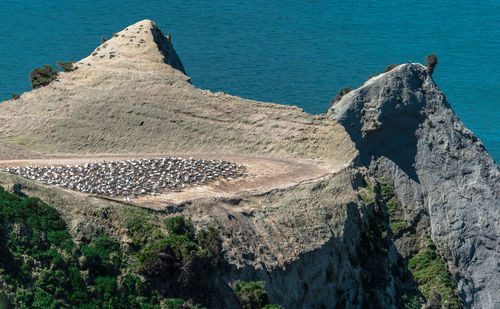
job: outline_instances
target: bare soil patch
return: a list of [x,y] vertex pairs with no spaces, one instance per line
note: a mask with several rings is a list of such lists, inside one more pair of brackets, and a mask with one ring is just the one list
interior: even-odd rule
[[[82,155],[47,155],[41,158],[0,160],[0,167],[16,167],[32,165],[42,166],[47,165],[67,165],[82,164],[88,162],[117,161],[131,159],[177,156],[184,157],[191,157],[201,159],[212,159],[225,160],[244,165],[247,172],[246,177],[230,180],[221,180],[204,185],[190,185],[179,191],[166,190],[158,194],[142,196],[130,200],[132,204],[157,210],[161,210],[170,205],[198,199],[225,198],[234,198],[263,193],[275,189],[288,187],[302,182],[324,177],[332,172],[328,169],[314,162],[271,157],[248,156],[244,155],[204,153],[185,153],[183,154],[133,154],[129,155],[117,154]],[[123,201],[118,198],[114,200]]]

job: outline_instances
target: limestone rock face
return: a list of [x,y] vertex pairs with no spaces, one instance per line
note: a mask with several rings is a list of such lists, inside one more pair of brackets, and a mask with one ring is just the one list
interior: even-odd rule
[[368,166],[373,173],[390,179],[405,209],[405,215],[409,221],[424,215],[429,217],[432,236],[454,276],[460,293],[467,307],[476,308],[500,308],[500,189],[500,168],[487,152],[482,142],[464,125],[453,111],[445,96],[436,85],[426,68],[419,64],[403,64],[389,72],[370,79],[363,86],[347,94],[329,109],[328,114],[345,127],[360,152],[360,164]]

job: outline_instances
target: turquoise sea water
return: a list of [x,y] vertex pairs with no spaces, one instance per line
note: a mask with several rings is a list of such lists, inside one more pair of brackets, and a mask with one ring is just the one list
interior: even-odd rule
[[500,161],[500,61],[500,0],[484,1],[310,1],[203,1],[73,0],[30,1],[26,0],[0,0],[0,98],[9,98],[12,93],[21,93],[30,89],[28,75],[32,69],[46,63],[54,65],[57,60],[77,60],[87,56],[99,44],[102,36],[107,37],[142,19],[152,19],[166,32],[172,32],[174,45],[193,83],[200,88],[222,91],[247,98],[298,106],[311,113],[323,113],[340,88],[347,86],[356,87],[391,63],[423,62],[425,55],[435,52],[440,60],[433,78],[447,96],[453,108],[465,123],[485,144],[489,152]]

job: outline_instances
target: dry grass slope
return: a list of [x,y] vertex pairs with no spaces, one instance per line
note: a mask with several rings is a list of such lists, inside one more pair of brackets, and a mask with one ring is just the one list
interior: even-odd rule
[[303,159],[324,159],[332,167],[350,162],[357,152],[344,129],[334,121],[322,116],[313,116],[296,107],[257,102],[229,95],[198,89],[191,84],[188,77],[170,65],[155,41],[156,27],[151,21],[143,21],[129,27],[97,48],[94,54],[76,63],[77,71],[60,73],[58,80],[45,87],[23,94],[19,100],[2,102],[0,112],[0,139],[5,142],[3,153],[19,153],[19,144],[30,151],[45,153],[120,153],[219,152],[249,154],[268,154]]

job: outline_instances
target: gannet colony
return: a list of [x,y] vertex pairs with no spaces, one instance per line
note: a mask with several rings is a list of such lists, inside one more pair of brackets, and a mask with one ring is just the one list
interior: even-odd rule
[[113,197],[122,197],[127,201],[140,195],[156,194],[164,190],[174,190],[184,188],[189,184],[205,184],[218,180],[230,180],[245,176],[245,166],[222,160],[208,160],[189,158],[190,159],[169,157],[170,158],[148,158],[148,159],[86,163],[82,165],[48,166],[6,167],[5,171],[33,180],[41,181],[47,184],[59,186],[86,193],[102,195]]

